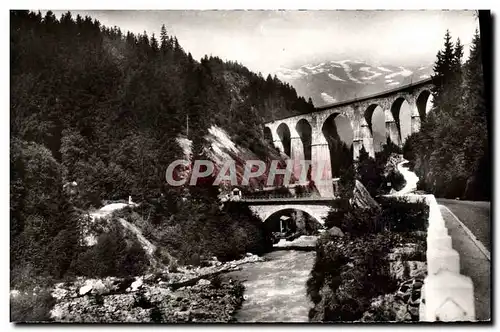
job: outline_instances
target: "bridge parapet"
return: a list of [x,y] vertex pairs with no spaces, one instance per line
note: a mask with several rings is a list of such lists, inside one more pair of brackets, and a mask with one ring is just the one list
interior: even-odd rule
[[241,200],[258,200],[279,199],[310,199],[314,200],[319,199],[329,199],[338,198],[336,197],[323,197],[316,193],[292,194],[272,194],[271,192],[271,194],[255,196],[242,196]]

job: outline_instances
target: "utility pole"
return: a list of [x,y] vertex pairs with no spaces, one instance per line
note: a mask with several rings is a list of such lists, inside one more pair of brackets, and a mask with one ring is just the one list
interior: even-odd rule
[[187,113],[186,118],[186,137],[188,137],[189,133],[189,116]]

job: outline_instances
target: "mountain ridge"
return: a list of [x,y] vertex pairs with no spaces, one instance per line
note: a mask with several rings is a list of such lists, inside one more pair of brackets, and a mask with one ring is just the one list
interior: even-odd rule
[[292,85],[296,89],[298,94],[307,98],[311,98],[315,107],[320,107],[335,103],[362,97],[378,93],[411,83],[430,78],[433,71],[433,63],[408,66],[398,66],[387,64],[371,64],[362,60],[343,59],[345,60],[334,60],[302,65],[294,68],[280,67],[275,74],[279,79]]

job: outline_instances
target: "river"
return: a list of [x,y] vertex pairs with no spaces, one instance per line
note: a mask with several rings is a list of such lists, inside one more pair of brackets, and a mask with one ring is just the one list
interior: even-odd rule
[[245,288],[245,300],[234,318],[239,322],[308,322],[308,312],[313,305],[306,293],[306,283],[312,269],[316,253],[312,251],[304,251],[286,250],[284,251],[274,251],[263,256],[267,261],[253,263],[244,265],[242,270],[229,273],[228,276],[243,281]]

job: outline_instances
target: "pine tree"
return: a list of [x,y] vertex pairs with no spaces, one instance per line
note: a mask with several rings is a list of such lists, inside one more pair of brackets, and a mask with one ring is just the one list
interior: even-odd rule
[[159,49],[158,41],[157,40],[154,33],[153,32],[150,42],[151,48],[153,52],[157,52]]
[[453,70],[456,71],[461,72],[463,53],[463,46],[460,41],[460,38],[457,38],[454,49],[453,54]]
[[457,115],[463,105],[463,83],[462,72],[463,46],[458,37],[454,47],[453,58],[453,64],[452,69],[453,75],[452,84],[453,86],[451,90],[453,93],[453,115]]
[[465,96],[464,101],[467,109],[475,115],[487,116],[484,101],[484,86],[482,62],[481,47],[479,32],[476,30],[471,45],[469,57],[465,65],[464,79],[465,91]]
[[435,67],[434,81],[436,85],[433,93],[435,100],[435,108],[423,124],[419,133],[407,141],[405,145],[405,157],[414,159],[416,172],[421,177],[421,188],[429,190],[436,195],[447,197],[461,197],[469,199],[482,199],[490,197],[487,183],[490,183],[491,170],[489,166],[488,139],[488,132],[486,122],[484,100],[484,83],[482,69],[480,39],[477,30],[471,48],[470,56],[466,63],[462,66],[463,48],[459,38],[453,48],[450,33],[446,33],[444,49],[439,51]]
[[166,51],[168,44],[168,38],[167,31],[164,23],[161,28],[160,35],[160,48],[163,52]]
[[469,58],[464,67],[464,105],[463,120],[461,129],[465,134],[464,148],[465,168],[472,174],[477,174],[477,176],[472,178],[468,181],[465,195],[477,195],[489,198],[489,190],[488,186],[483,184],[490,182],[491,174],[491,170],[489,166],[489,149],[487,119],[487,110],[485,106],[483,71],[482,65],[481,42],[478,31],[476,29],[470,50]]
[[453,66],[455,62],[453,45],[450,32],[447,29],[445,36],[444,49],[439,51],[437,54],[437,59],[434,66],[434,73],[432,76],[434,86],[432,90],[434,100],[434,104],[438,112],[450,113],[449,101],[446,99],[450,84],[453,77]]

